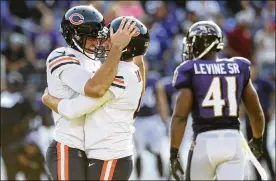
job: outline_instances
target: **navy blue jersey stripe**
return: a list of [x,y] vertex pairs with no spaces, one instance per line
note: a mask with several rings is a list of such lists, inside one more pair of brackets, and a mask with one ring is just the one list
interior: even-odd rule
[[67,56],[72,57],[77,57],[73,54],[66,55],[62,54],[63,55],[59,55],[54,57],[48,60],[50,61],[48,61],[49,63],[58,58]]
[[81,65],[79,63],[75,62],[66,62],[59,64],[52,68],[51,71],[51,75],[53,72],[54,71],[58,68],[64,65],[70,64],[74,64]]
[[115,78],[121,79],[125,79],[124,78],[123,76],[115,76]]
[[113,83],[110,85],[120,88],[125,89],[125,86],[120,85]]

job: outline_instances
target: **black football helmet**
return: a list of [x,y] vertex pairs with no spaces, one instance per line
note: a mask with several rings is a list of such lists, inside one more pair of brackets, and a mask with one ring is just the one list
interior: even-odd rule
[[[135,18],[131,16],[125,16],[126,20],[126,22],[130,19],[134,21],[132,22],[136,22],[136,25],[138,29],[138,32],[136,36],[132,37],[132,38],[127,46],[123,49],[121,57],[121,60],[126,60],[136,56],[143,55],[145,54],[148,49],[149,43],[149,39],[150,39],[148,30],[144,24],[142,22]],[[115,33],[118,29],[120,25],[123,18],[123,16],[115,19],[108,25],[108,30],[111,26],[113,28],[114,32]]]
[[[101,42],[108,38],[109,32],[105,25],[104,19],[102,14],[98,10],[91,6],[75,6],[68,10],[65,14],[61,22],[60,31],[68,45],[73,48],[81,52],[87,56],[92,59],[101,58],[106,57],[106,52],[105,47],[101,46]],[[89,54],[86,52],[90,51],[86,49],[85,46],[87,38],[93,38],[99,40],[98,46],[95,47],[93,52]]]
[[221,30],[218,25],[211,21],[199,21],[191,26],[183,40],[183,46],[182,57],[183,61],[186,60],[196,60],[201,58],[210,51],[214,51],[218,52],[223,49],[224,44],[223,41],[223,35]]

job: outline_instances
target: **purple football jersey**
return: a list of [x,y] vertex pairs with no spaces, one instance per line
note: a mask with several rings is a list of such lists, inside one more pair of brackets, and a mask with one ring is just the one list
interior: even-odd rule
[[238,118],[239,112],[239,106],[244,87],[248,82],[250,78],[250,62],[246,59],[239,57],[235,57],[230,59],[204,60],[188,61],[183,63],[176,68],[173,81],[173,85],[176,89],[189,88],[193,90],[193,104],[192,108],[193,124],[193,129],[195,133],[198,133],[204,131],[219,129],[239,129],[239,122]]

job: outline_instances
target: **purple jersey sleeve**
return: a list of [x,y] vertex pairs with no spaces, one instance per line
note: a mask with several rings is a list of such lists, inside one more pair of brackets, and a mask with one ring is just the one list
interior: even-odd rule
[[237,57],[236,59],[235,57],[235,61],[240,65],[242,73],[244,74],[244,85],[245,87],[248,83],[250,79],[251,75],[250,66],[251,66],[251,62],[247,59],[241,57]]
[[188,62],[184,62],[177,67],[174,73],[173,82],[172,81],[173,86],[177,89],[186,88],[191,88],[192,86],[193,67],[193,61],[186,61]]

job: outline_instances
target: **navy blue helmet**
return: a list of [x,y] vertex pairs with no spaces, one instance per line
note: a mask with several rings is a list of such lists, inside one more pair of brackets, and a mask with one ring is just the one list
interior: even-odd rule
[[[108,38],[109,32],[105,25],[104,19],[102,14],[98,10],[91,6],[75,6],[68,10],[65,14],[61,22],[60,31],[68,45],[73,48],[83,53],[90,58],[92,56],[85,53],[89,51],[85,47],[87,38],[91,38],[96,39],[100,42]],[[99,46],[96,46],[91,54],[94,54],[94,58],[91,59],[100,58],[106,55],[104,47],[99,43]]]
[[218,25],[211,21],[199,21],[191,26],[183,40],[183,52],[182,56],[183,60],[196,60],[201,58],[209,52],[214,51],[218,52],[223,49],[224,44],[223,43],[223,35],[221,30]]
[[[136,22],[136,27],[138,28],[138,32],[136,36],[132,37],[130,42],[129,43],[123,50],[123,52],[121,56],[121,60],[126,60],[133,57],[141,55],[144,55],[148,49],[150,37],[149,38],[149,33],[147,28],[142,22],[135,18],[131,16],[125,16],[126,20],[126,22],[130,19],[135,22]],[[123,18],[123,16],[115,19],[108,25],[108,30],[111,26],[113,28],[114,32],[115,33],[118,29],[120,25]]]

